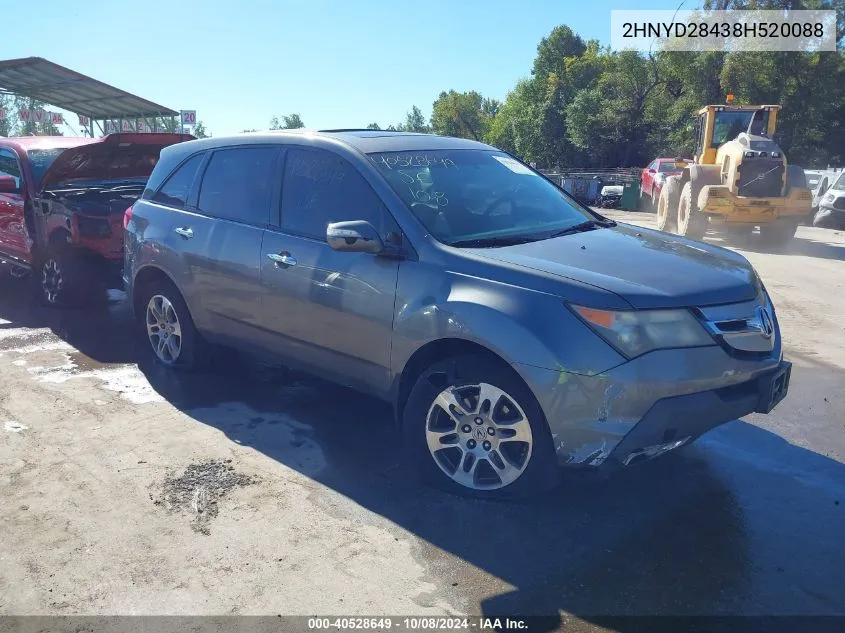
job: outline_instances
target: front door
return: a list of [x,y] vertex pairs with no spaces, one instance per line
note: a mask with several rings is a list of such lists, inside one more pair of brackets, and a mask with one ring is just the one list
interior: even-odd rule
[[399,261],[369,254],[336,252],[326,242],[327,223],[348,220],[367,220],[377,228],[383,239],[395,239],[398,229],[389,213],[361,174],[346,160],[327,151],[307,149],[289,149],[285,160],[280,226],[265,232],[262,248],[261,280],[264,287],[262,311],[264,327],[274,335],[274,347],[280,353],[345,384],[377,393],[386,392],[389,386],[389,367],[395,293]]
[[8,193],[0,192],[0,252],[26,262],[30,261],[28,238],[25,221],[24,209],[25,202],[24,183],[17,155],[8,148],[0,148],[0,175],[13,176],[19,185],[17,191]]

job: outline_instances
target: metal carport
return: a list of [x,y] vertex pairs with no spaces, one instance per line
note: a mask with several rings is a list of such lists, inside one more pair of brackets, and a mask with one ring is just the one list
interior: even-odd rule
[[179,112],[137,96],[40,57],[0,60],[0,92],[41,101],[88,118],[90,135],[94,136],[94,122],[98,125],[101,133],[105,133],[104,121],[118,121],[122,130],[124,121],[143,121],[155,131],[161,118],[178,116]]

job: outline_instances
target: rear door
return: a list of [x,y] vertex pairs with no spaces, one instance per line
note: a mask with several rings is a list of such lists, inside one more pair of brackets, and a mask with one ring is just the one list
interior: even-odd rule
[[368,254],[335,252],[326,242],[327,223],[348,220],[366,220],[372,223],[385,241],[399,239],[399,228],[379,198],[358,170],[343,158],[327,151],[289,147],[285,161],[280,224],[266,232],[262,248],[261,277],[265,291],[262,308],[264,327],[274,335],[273,347],[277,352],[348,385],[377,393],[387,390],[398,261]]
[[18,184],[18,191],[9,193],[0,193],[0,252],[26,262],[30,260],[24,217],[25,194],[24,189],[25,185],[21,170],[20,162],[16,153],[8,148],[0,148],[0,175],[13,176]]
[[260,309],[260,270],[262,238],[269,221],[271,207],[278,198],[278,160],[282,150],[277,146],[248,145],[214,150],[205,164],[195,204],[178,213],[172,225],[171,246],[180,254],[185,278],[181,284],[200,328],[213,339],[262,347]]

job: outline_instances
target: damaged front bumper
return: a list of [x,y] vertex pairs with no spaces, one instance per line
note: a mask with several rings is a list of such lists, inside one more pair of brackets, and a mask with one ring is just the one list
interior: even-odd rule
[[741,359],[733,357],[720,347],[656,351],[602,373],[584,375],[520,365],[518,369],[536,394],[548,421],[559,463],[568,467],[595,467],[606,463],[624,467],[655,457],[688,443],[714,427],[755,412],[768,413],[787,393],[792,364],[782,360],[779,341],[767,358]]

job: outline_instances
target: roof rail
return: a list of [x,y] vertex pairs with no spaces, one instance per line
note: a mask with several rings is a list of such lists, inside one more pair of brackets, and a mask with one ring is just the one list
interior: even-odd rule
[[401,133],[405,133],[404,131],[396,130],[378,130],[370,128],[342,128],[338,129],[321,129],[317,132],[326,133],[331,133],[354,132],[378,132]]

